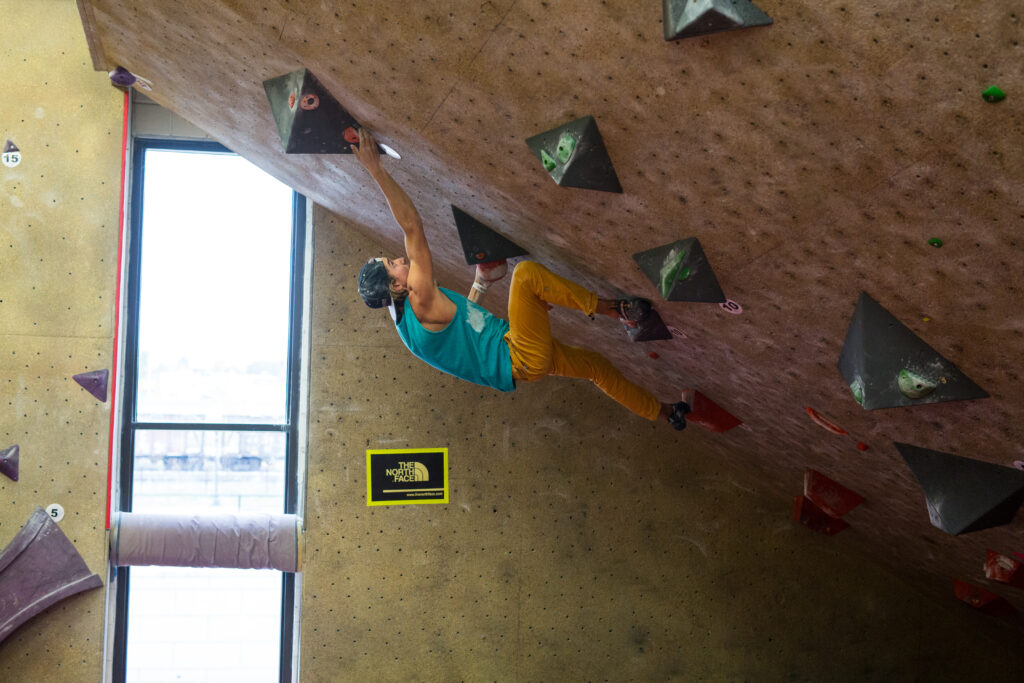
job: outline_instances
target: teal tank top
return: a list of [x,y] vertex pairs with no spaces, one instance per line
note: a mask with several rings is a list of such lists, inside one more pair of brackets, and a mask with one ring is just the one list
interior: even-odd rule
[[443,330],[436,332],[425,329],[417,319],[410,304],[406,302],[403,312],[395,326],[404,344],[414,355],[435,368],[464,380],[506,392],[515,390],[509,349],[504,337],[509,330],[508,321],[490,314],[487,310],[463,296],[445,288],[439,288],[456,306],[456,312],[452,320]]

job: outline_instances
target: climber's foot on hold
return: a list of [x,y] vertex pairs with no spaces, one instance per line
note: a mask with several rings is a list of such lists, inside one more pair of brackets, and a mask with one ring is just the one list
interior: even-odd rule
[[673,404],[662,403],[662,415],[671,426],[678,431],[685,429],[686,425],[685,415],[691,412],[690,405],[685,401],[680,401]]
[[596,313],[615,318],[627,324],[634,326],[648,317],[652,309],[651,302],[641,298],[629,298],[625,299],[598,299]]

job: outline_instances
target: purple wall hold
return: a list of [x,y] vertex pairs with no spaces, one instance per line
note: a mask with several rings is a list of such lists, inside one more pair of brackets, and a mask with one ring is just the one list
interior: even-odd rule
[[14,481],[18,481],[19,459],[19,446],[16,444],[7,448],[0,452],[0,472]]
[[42,508],[37,508],[15,538],[0,552],[0,643],[22,624],[54,604],[77,593],[103,586],[101,578],[91,572],[73,544]]
[[109,372],[105,369],[101,370],[73,375],[73,379],[91,394],[102,402],[106,402],[107,398],[107,393]]

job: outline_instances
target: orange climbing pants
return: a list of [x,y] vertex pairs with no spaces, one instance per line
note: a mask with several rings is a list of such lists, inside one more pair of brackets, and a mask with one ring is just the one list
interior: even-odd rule
[[505,337],[510,350],[513,376],[517,381],[536,381],[548,375],[588,379],[623,406],[646,419],[655,420],[660,415],[661,404],[652,394],[628,380],[601,354],[582,348],[562,344],[552,337],[547,304],[571,308],[592,316],[596,309],[598,297],[581,286],[554,274],[536,262],[524,261],[515,266],[511,282],[508,305],[510,330]]

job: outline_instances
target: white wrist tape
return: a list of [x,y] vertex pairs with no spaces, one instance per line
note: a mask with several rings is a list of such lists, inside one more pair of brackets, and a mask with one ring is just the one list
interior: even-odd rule
[[477,291],[481,293],[481,294],[486,293],[487,289],[487,285],[479,282],[474,281],[473,286],[472,284],[472,289]]

